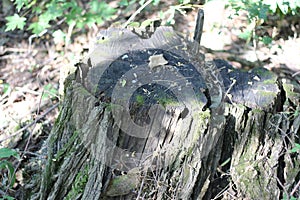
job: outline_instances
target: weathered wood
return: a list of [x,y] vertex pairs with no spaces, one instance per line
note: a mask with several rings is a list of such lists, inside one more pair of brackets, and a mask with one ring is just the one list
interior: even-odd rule
[[[151,199],[213,199],[229,182],[234,183],[238,198],[263,199],[274,199],[282,197],[283,192],[291,192],[299,180],[299,155],[287,153],[293,143],[298,141],[300,116],[287,113],[292,108],[299,111],[299,93],[293,92],[297,84],[283,83],[273,73],[263,69],[255,69],[249,72],[233,69],[227,62],[220,60],[205,62],[203,55],[187,50],[195,45],[184,40],[169,28],[161,27],[148,39],[142,39],[128,30],[110,29],[100,34],[96,45],[85,62],[80,64],[77,73],[69,76],[65,85],[65,95],[60,114],[48,140],[48,160],[45,167],[38,199],[134,199],[138,198]],[[221,175],[218,171],[225,171],[230,175],[221,182],[216,181]],[[229,191],[223,194],[224,199],[228,198]]]

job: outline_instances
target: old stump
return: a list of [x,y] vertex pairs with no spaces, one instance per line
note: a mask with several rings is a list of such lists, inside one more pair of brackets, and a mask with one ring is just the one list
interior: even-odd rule
[[218,197],[231,200],[231,195],[243,199],[277,199],[287,195],[299,196],[299,189],[294,190],[300,180],[299,163],[299,153],[293,153],[289,151],[295,143],[299,143],[300,130],[299,99],[299,84],[287,80],[283,81],[274,74],[262,68],[245,71],[234,69],[227,62],[220,60],[206,62],[203,55],[192,50],[196,44],[186,41],[170,28],[160,27],[148,38],[142,38],[129,30],[112,28],[101,32],[86,61],[79,63],[77,71],[67,78],[65,84],[65,95],[61,105],[61,111],[47,142],[48,159],[44,166],[39,193],[31,198],[40,199],[197,199],[209,199]]

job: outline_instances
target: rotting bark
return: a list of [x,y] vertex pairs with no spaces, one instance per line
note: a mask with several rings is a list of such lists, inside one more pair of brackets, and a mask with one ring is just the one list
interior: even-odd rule
[[[188,46],[169,29],[159,29],[150,39],[137,42],[138,37],[130,34],[114,35],[108,32],[100,37],[100,44],[96,46],[85,63],[80,66],[77,73],[69,76],[65,85],[65,96],[59,116],[48,140],[48,160],[45,167],[38,199],[134,199],[138,198],[151,199],[211,199],[222,193],[223,199],[231,199],[230,193],[238,198],[263,199],[281,199],[285,193],[290,194],[299,180],[299,153],[291,154],[287,152],[295,142],[299,143],[300,129],[300,115],[293,115],[290,111],[299,111],[300,94],[296,92],[297,84],[284,82],[271,72],[259,68],[249,72],[234,69],[224,61],[204,62],[204,56],[188,54],[182,48]],[[150,85],[134,94],[129,104],[130,108],[130,117],[125,109],[121,108],[114,100],[114,89],[110,86],[120,84],[121,89],[129,85],[130,75],[121,76],[134,68],[127,63],[134,64],[138,61],[140,67],[146,66],[154,52],[158,52],[166,60],[158,60],[158,64],[151,67],[151,73],[161,79],[168,75],[160,65],[168,69],[173,66],[187,79],[192,83],[193,89],[198,91],[196,101],[187,102],[187,98],[177,102],[171,92],[153,102],[153,96],[143,96],[142,91],[166,91],[165,87]],[[224,86],[222,94],[226,94],[225,112],[222,112],[222,97],[216,88],[221,87],[220,81]],[[119,92],[116,100],[129,98],[124,94]],[[144,127],[144,131],[138,135],[134,134],[139,127]],[[127,126],[132,120],[140,126]],[[151,107],[155,103],[160,103],[164,107]],[[228,187],[229,183],[234,184],[235,192]],[[135,49],[128,54],[128,45]],[[149,48],[149,55],[143,53],[145,48]],[[192,72],[194,66],[200,73]],[[190,106],[188,111],[182,101]],[[190,110],[198,105],[201,109]],[[111,40],[104,40],[108,37],[116,37]],[[144,70],[136,76],[143,76]],[[110,49],[110,45],[120,49]],[[99,73],[104,77],[99,81]],[[299,188],[293,195],[298,195]],[[123,60],[132,58],[131,62]],[[156,122],[153,118],[161,119]],[[224,180],[218,181],[225,176]],[[101,66],[105,68],[104,73]]]

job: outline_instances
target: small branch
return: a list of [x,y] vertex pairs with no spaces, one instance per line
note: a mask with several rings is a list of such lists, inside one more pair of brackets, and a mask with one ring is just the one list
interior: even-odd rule
[[133,21],[134,18],[148,5],[153,1],[151,0],[149,0],[141,6],[138,10],[131,15],[131,16],[126,22],[123,26],[123,28],[126,28],[131,21]]
[[252,62],[242,58],[235,56],[236,57],[230,56],[227,58],[229,61],[234,61],[239,63],[243,65],[241,66],[249,66],[251,68],[259,67],[261,65],[257,62]]
[[300,186],[300,180],[299,180],[295,187],[293,189],[290,195],[291,198],[293,195],[297,190]]
[[200,10],[199,8],[196,21],[196,25],[194,33],[194,42],[195,40],[197,44],[196,47],[198,47],[194,50],[197,51],[194,53],[198,53],[200,44],[201,44],[201,39],[203,30],[204,20],[204,12],[201,8]]
[[294,77],[300,74],[300,71],[295,72],[292,76],[293,77]]
[[46,112],[36,117],[34,121],[29,124],[28,124],[22,128],[15,132],[9,136],[1,140],[0,139],[0,143],[1,143],[6,140],[15,136],[21,133],[36,123],[44,117],[53,110],[57,107],[58,107],[59,103],[57,103],[55,104],[47,110],[45,111]]

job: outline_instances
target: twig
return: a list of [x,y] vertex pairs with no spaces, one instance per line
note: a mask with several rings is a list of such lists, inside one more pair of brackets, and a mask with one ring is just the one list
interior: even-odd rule
[[123,26],[123,28],[126,28],[131,21],[141,12],[144,8],[152,2],[152,0],[149,0],[143,4],[138,10],[134,12],[131,16],[126,22]]
[[293,77],[298,76],[296,75],[300,74],[300,71],[295,72],[292,76]]
[[3,196],[7,194],[1,190],[0,189],[0,194]]
[[37,92],[33,90],[27,88],[21,87],[15,87],[16,91],[19,91],[23,93],[27,93],[35,95],[41,95],[41,92]]
[[290,195],[292,198],[293,195],[300,186],[300,180],[299,180],[295,187],[293,189]]
[[34,121],[29,124],[28,124],[22,128],[15,132],[9,136],[1,140],[0,139],[0,143],[1,143],[6,140],[15,136],[21,133],[25,130],[27,129],[36,123],[44,117],[53,110],[57,107],[58,107],[59,103],[57,103],[55,104],[47,110],[45,111],[46,112],[36,117]]
[[27,151],[20,151],[20,153],[30,155],[37,157],[38,157],[42,156],[39,154]]
[[65,46],[65,50],[66,52],[66,48],[69,44],[71,39],[72,32],[76,24],[77,23],[73,22],[69,25],[67,34],[65,40],[66,45]]
[[230,184],[231,183],[227,184],[227,186],[220,191],[212,200],[218,199],[219,198],[223,195],[225,194],[223,193],[227,192],[225,191],[229,189],[230,185]]
[[243,65],[243,66],[247,66],[251,68],[259,67],[260,65],[258,61],[256,62],[252,62],[242,58],[235,56],[229,56],[227,59],[230,61],[234,61],[239,63]]
[[199,52],[199,47],[201,43],[201,38],[203,30],[204,20],[204,12],[201,8],[200,10],[199,8],[196,21],[196,25],[194,33],[194,41],[196,41],[195,48],[194,50],[196,54],[197,53]]
[[3,54],[7,52],[18,52],[16,53],[21,52],[28,52],[28,49],[26,48],[4,48]]
[[[24,130],[25,130],[29,127],[33,125],[35,129],[35,127],[37,122],[46,115],[58,106],[58,103],[57,103],[51,107],[47,110],[46,111],[43,115],[39,115],[34,121],[16,132],[12,135],[6,138],[7,139],[12,137],[20,133]],[[17,171],[21,164],[23,157],[24,159],[25,154],[24,152],[27,152],[30,141],[32,137],[32,132],[30,132],[28,139],[24,148],[24,151],[21,155],[17,165],[14,169],[14,175],[15,175]],[[9,188],[8,186],[5,192],[7,195]],[[5,140],[6,139],[2,140],[1,139],[0,143]],[[11,179],[9,184],[10,185],[12,180]],[[41,104],[41,99],[43,98],[40,98],[40,102]]]
[[143,190],[144,182],[146,177],[145,175],[143,179],[139,190],[138,195],[136,199],[137,200],[139,200],[142,193],[142,188]]

